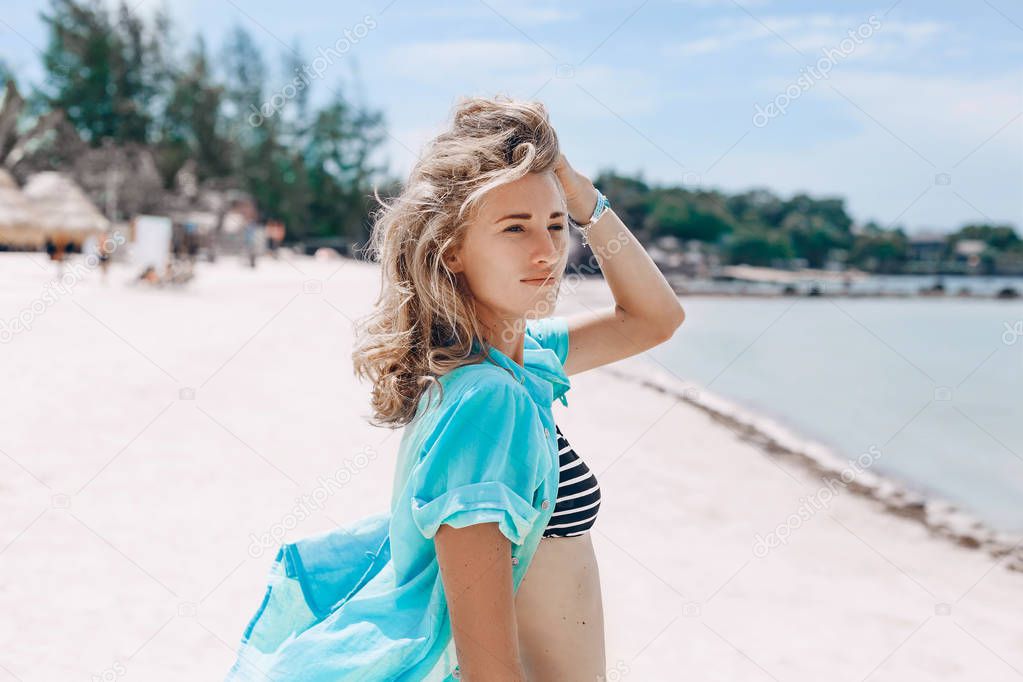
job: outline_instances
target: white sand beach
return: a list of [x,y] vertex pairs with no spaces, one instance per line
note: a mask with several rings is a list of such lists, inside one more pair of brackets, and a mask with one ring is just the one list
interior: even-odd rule
[[[351,371],[352,320],[367,313],[379,285],[375,266],[354,261],[264,260],[252,271],[234,258],[197,266],[196,279],[185,289],[149,289],[128,284],[135,269],[114,263],[104,285],[98,271],[82,272],[62,293],[47,283],[57,270],[42,254],[0,253],[0,370],[5,381],[0,461],[0,681],[115,680],[219,680],[228,671],[241,633],[261,600],[276,545],[387,509],[400,434],[367,424],[369,387],[356,382]],[[1004,553],[1006,538],[970,543],[848,486],[822,494],[821,467],[725,418],[725,401],[664,372],[642,356],[573,377],[568,406],[554,405],[558,425],[601,482],[602,506],[593,534],[603,585],[610,680],[1017,681],[1023,678],[1023,577],[1017,552]],[[611,305],[610,293],[599,279],[566,288],[558,316]],[[826,499],[826,507],[789,522],[810,501]],[[30,328],[14,331],[10,321],[21,314]],[[676,335],[701,321],[689,318]]]

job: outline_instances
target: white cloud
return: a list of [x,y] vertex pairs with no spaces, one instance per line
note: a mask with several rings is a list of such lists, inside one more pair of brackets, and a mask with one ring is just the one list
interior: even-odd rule
[[666,57],[685,57],[716,53],[742,45],[759,42],[767,52],[778,54],[791,54],[794,48],[809,57],[815,57],[820,50],[838,46],[851,30],[855,32],[861,26],[871,27],[870,19],[873,15],[880,24],[878,29],[870,28],[870,37],[860,43],[855,50],[858,56],[889,57],[928,45],[951,29],[937,21],[912,21],[884,18],[878,15],[864,14],[819,14],[767,15],[754,20],[747,16],[721,18],[707,25],[708,35],[668,46],[662,51]]
[[734,0],[675,0],[675,3],[688,6],[700,8],[736,8],[740,7],[750,8],[767,6],[770,0],[742,0],[742,2],[737,2]]
[[515,25],[531,26],[565,22],[579,19],[579,14],[553,4],[546,5],[526,2],[512,2],[508,0],[488,0],[484,2],[476,2],[466,6],[434,5],[423,5],[420,9],[421,15],[436,18],[440,17],[465,19],[469,18],[492,17],[498,20],[502,17]]
[[714,36],[686,42],[667,47],[662,51],[665,56],[671,56],[686,57],[719,52],[733,45],[737,44],[740,41],[734,36]]
[[406,43],[391,49],[385,57],[385,65],[393,74],[414,78],[424,83],[451,84],[453,78],[470,81],[485,75],[497,80],[510,74],[535,73],[542,70],[553,75],[554,65],[549,55],[530,42],[472,39],[464,40]]

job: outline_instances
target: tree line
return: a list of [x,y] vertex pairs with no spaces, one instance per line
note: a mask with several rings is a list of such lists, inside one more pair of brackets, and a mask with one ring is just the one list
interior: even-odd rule
[[[265,217],[283,221],[288,227],[288,241],[334,237],[361,244],[367,240],[374,185],[386,196],[397,190],[397,181],[373,160],[387,133],[383,114],[356,100],[354,82],[329,83],[308,77],[308,60],[298,45],[283,51],[274,70],[245,28],[236,26],[217,49],[211,49],[200,35],[183,41],[172,21],[160,11],[148,22],[124,2],[114,11],[100,0],[53,0],[41,16],[49,34],[43,59],[44,79],[29,95],[27,113],[38,117],[59,108],[86,144],[142,145],[152,152],[164,186],[170,191],[179,170],[189,162],[200,182],[216,182],[252,193]],[[678,186],[654,186],[641,178],[605,170],[594,181],[644,243],[670,236],[684,243],[693,240],[725,262],[784,267],[797,263],[819,268],[835,262],[879,273],[904,273],[917,255],[903,226],[855,225],[841,197],[816,198],[800,193],[786,200],[763,188],[736,194]],[[1023,270],[1023,244],[1011,225],[967,224],[948,236],[938,261],[952,263],[959,239],[983,240],[982,269],[993,272],[1013,262]],[[318,107],[311,104],[313,87],[327,90]],[[0,64],[0,78],[12,77]]]
[[[45,77],[29,96],[29,112],[36,115],[59,108],[88,144],[143,145],[152,152],[165,187],[171,189],[177,172],[191,160],[199,182],[212,181],[252,193],[264,216],[285,222],[291,239],[340,236],[358,240],[365,237],[373,183],[394,184],[372,157],[386,135],[382,113],[354,100],[355,83],[321,84],[328,94],[323,105],[310,105],[311,82],[303,68],[308,61],[298,46],[283,50],[275,73],[249,32],[237,25],[218,49],[210,49],[200,35],[182,42],[168,16],[160,11],[148,22],[124,2],[113,12],[99,0],[53,0],[41,15],[49,37],[42,57]],[[301,84],[284,89],[286,98],[271,85],[281,81]],[[183,43],[189,46],[179,55],[174,47]]]
[[[897,274],[911,271],[920,257],[902,225],[883,226],[873,221],[857,226],[840,198],[815,198],[800,192],[787,200],[761,188],[735,194],[676,186],[654,186],[637,177],[628,177],[607,169],[599,174],[594,183],[606,194],[625,223],[637,231],[637,237],[647,243],[670,236],[682,242],[695,240],[719,255],[723,263],[787,268],[794,263],[819,268],[832,264],[855,267],[874,273]],[[1023,273],[1023,243],[1012,226],[969,223],[944,236],[940,244],[929,250],[936,271],[963,271],[963,265],[957,262],[956,243],[966,239],[981,241],[986,245],[973,272],[992,273],[1000,271]]]

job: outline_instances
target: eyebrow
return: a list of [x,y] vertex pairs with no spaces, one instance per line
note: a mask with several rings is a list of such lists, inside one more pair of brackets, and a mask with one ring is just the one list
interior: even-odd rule
[[[532,214],[528,213],[517,213],[508,215],[499,219],[494,222],[500,222],[511,219],[528,220],[532,219]],[[564,216],[564,212],[552,212],[550,216],[551,219]]]

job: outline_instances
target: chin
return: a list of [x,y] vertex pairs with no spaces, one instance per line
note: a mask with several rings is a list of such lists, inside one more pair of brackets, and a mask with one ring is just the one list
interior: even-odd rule
[[543,299],[531,301],[529,306],[522,315],[529,319],[540,319],[552,316],[556,307],[557,299],[557,295],[551,295]]

